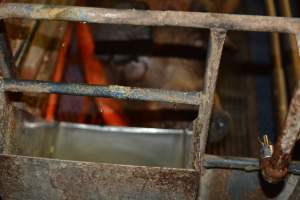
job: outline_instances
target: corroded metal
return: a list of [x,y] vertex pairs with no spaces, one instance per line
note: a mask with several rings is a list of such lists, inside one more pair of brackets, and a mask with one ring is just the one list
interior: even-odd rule
[[196,169],[199,169],[201,165],[201,157],[205,152],[208,135],[208,127],[211,114],[212,110],[214,95],[214,90],[215,90],[219,67],[222,51],[223,46],[225,39],[226,34],[224,30],[212,30],[210,34],[209,46],[208,53],[204,83],[204,87],[200,105],[199,108],[199,114],[197,118],[194,123],[194,145],[195,157],[194,164]]
[[82,96],[105,97],[109,97],[118,99],[131,100],[156,101],[174,103],[181,103],[194,105],[198,105],[200,100],[201,94],[200,92],[185,92],[166,90],[156,89],[138,88],[119,86],[109,85],[111,86],[104,86],[83,84],[67,83],[58,83],[42,81],[19,80],[11,79],[3,79],[0,83],[2,84],[1,88],[6,91],[17,92],[49,93],[64,94]]
[[[18,80],[12,79],[10,64],[11,60],[0,54],[1,70],[6,79],[0,80],[0,118],[1,122],[0,139],[0,151],[6,153],[13,152],[11,147],[16,143],[12,140],[16,127],[12,107],[6,100],[4,91],[25,92],[53,93],[75,95],[107,97],[122,99],[169,102],[199,105],[199,115],[194,124],[194,166],[196,170],[185,170],[114,165],[44,159],[7,155],[0,155],[0,189],[3,199],[131,199],[217,199],[217,195],[222,199],[238,199],[247,198],[252,194],[251,199],[261,199],[262,195],[257,176],[258,164],[258,160],[240,159],[231,160],[205,156],[208,129],[213,103],[213,99],[224,41],[226,36],[226,30],[233,30],[290,33],[299,35],[300,29],[300,19],[298,18],[219,14],[195,12],[125,10],[36,4],[1,3],[0,8],[0,19],[13,18],[21,18],[88,22],[95,23],[124,24],[158,26],[174,26],[204,28],[211,29],[206,71],[203,92],[182,92],[165,90],[134,88],[118,86],[102,86],[79,84],[73,84]],[[298,164],[293,163],[289,166],[290,154],[297,139],[300,127],[300,85],[292,101],[284,130],[276,145],[274,153],[271,158],[263,159],[261,164],[263,171],[263,175],[273,182],[282,179],[288,172],[299,173]],[[10,52],[5,42],[1,49]],[[216,169],[220,167],[233,170]],[[254,181],[249,184],[248,180]]]
[[4,92],[0,92],[0,143],[0,152],[3,153],[10,153],[14,152],[17,147],[16,146],[16,140],[18,139],[16,135],[18,123],[18,120],[16,116],[16,109],[12,106]]
[[[204,83],[203,94],[199,107],[199,113],[197,118],[194,122],[194,160],[193,160],[195,168],[200,171],[201,174],[204,174],[203,161],[207,144],[209,123],[212,111],[213,104],[214,98],[214,94],[217,81],[218,74],[220,61],[221,59],[222,51],[226,35],[226,31],[221,29],[215,29],[210,31],[209,47],[207,57],[206,70],[204,79]],[[201,183],[201,177],[200,175],[200,185]],[[201,189],[199,193],[201,197]]]
[[279,136],[276,143],[273,154],[271,158],[262,159],[261,161],[262,173],[265,178],[270,182],[277,182],[282,180],[287,175],[289,163],[291,158],[291,154],[296,142],[299,135],[300,129],[300,82],[296,89],[291,102],[284,129],[282,133]]
[[166,26],[166,25],[173,26],[191,27],[212,29],[213,28],[219,28],[229,30],[257,31],[294,33],[295,34],[299,32],[300,28],[300,19],[296,18],[276,17],[245,15],[235,15],[211,13],[191,12],[167,11],[146,11],[132,10],[110,9],[87,7],[63,6],[55,5],[33,4],[11,3],[4,3],[0,5],[0,18],[25,18],[38,19],[55,20],[78,21],[94,23],[122,24],[141,25]]
[[66,161],[7,155],[0,155],[0,185],[1,197],[4,199],[57,199],[86,199],[119,200],[117,199],[155,200],[159,199],[166,200],[194,200],[197,194],[196,193],[198,185],[198,172],[191,170],[127,166],[81,162]]

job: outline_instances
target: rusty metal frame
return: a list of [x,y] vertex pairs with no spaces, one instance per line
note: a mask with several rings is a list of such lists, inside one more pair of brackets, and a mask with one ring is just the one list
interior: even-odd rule
[[[135,199],[152,199],[156,197],[151,194],[155,194],[164,199],[196,199],[195,190],[201,186],[202,180],[207,178],[206,170],[213,168],[246,170],[258,170],[258,160],[248,160],[244,158],[233,160],[205,155],[208,131],[208,125],[213,104],[213,96],[215,89],[224,41],[228,30],[271,32],[291,33],[295,35],[300,43],[300,18],[223,14],[191,12],[122,10],[86,7],[82,7],[36,4],[4,3],[0,5],[0,19],[13,18],[23,18],[43,20],[58,20],[97,23],[122,24],[156,26],[178,26],[210,29],[210,36],[206,70],[203,92],[183,92],[113,86],[96,86],[77,84],[70,84],[19,80],[14,78],[13,71],[13,64],[10,59],[9,49],[4,37],[0,37],[0,68],[4,79],[0,81],[1,99],[1,113],[0,117],[1,121],[0,139],[6,142],[1,142],[1,153],[11,153],[15,151],[10,150],[13,140],[4,138],[13,138],[13,128],[8,125],[13,117],[11,113],[13,113],[5,96],[5,91],[18,92],[39,92],[77,95],[111,97],[122,99],[163,101],[164,102],[199,105],[199,115],[194,124],[194,170],[169,170],[154,168],[146,168],[132,167],[129,171],[127,166],[111,165],[102,166],[77,162],[53,161],[54,160],[7,155],[0,155],[0,175],[5,178],[7,183],[15,183],[19,187],[11,188],[4,181],[0,181],[0,189],[4,189],[8,198],[14,199],[13,193],[23,191],[25,186],[21,183],[17,176],[27,180],[25,172],[31,172],[32,177],[54,181],[54,186],[58,177],[66,177],[66,171],[55,170],[66,168],[73,170],[76,164],[75,171],[82,175],[79,179],[90,182],[93,178],[97,177],[97,169],[105,170],[106,166],[116,173],[125,174],[127,178],[116,180],[120,181],[139,180],[147,174],[158,178],[154,179],[146,178],[150,183],[139,182],[146,185],[138,191],[133,191],[127,188],[126,194],[130,196],[135,195]],[[287,120],[285,130],[275,149],[275,160],[281,159],[283,154],[290,154],[297,138],[300,127],[298,121],[300,112],[299,97],[299,90],[293,99]],[[300,168],[299,163],[292,163],[288,169],[288,165],[284,165],[284,169],[292,173],[299,174]],[[183,188],[179,191],[173,187],[181,187],[185,184],[193,184],[195,188]],[[61,190],[61,195],[73,196],[67,191]],[[178,175],[180,181],[169,182],[168,179],[173,180]],[[121,197],[111,193],[105,195],[113,195],[115,200]],[[44,173],[41,177],[35,170],[40,170]],[[200,200],[202,193],[200,188],[197,195]],[[65,181],[74,181],[74,175]],[[114,191],[111,185],[106,191]],[[137,173],[142,168],[144,175]],[[164,183],[156,186],[158,180]],[[144,191],[149,196],[142,196]],[[108,180],[108,176],[103,179]],[[12,169],[18,172],[16,174]],[[111,183],[115,181],[107,181]]]
[[156,26],[178,26],[185,27],[204,28],[208,29],[217,28],[228,30],[257,31],[264,32],[278,32],[291,33],[295,34],[299,33],[300,27],[299,23],[300,19],[295,18],[243,15],[220,14],[212,13],[190,12],[168,11],[141,11],[132,9],[130,10],[96,8],[92,7],[63,6],[59,5],[32,4],[11,3],[2,3],[0,7],[0,19],[11,18],[25,18],[36,19],[53,20],[76,21],[91,23],[125,24],[135,25]]
[[135,100],[152,101],[156,101],[174,103],[180,103],[194,105],[199,105],[201,94],[200,92],[184,92],[167,90],[157,89],[136,88],[121,86],[113,85],[107,86],[82,84],[68,83],[57,83],[44,81],[28,80],[2,79],[0,82],[0,87],[4,90],[14,92],[22,92],[45,93],[51,93],[71,95],[82,96],[103,97],[107,97],[126,100]]

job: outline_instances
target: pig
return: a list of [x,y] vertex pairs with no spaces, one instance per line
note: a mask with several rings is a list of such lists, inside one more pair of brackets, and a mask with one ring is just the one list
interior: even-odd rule
[[[139,52],[133,55],[110,55],[108,59],[107,56],[99,55],[99,58],[103,61],[112,83],[128,86],[151,88],[156,88],[168,90],[189,91],[200,91],[203,86],[203,80],[205,69],[205,56],[200,57],[207,48],[208,32],[203,31],[191,28],[165,27],[145,27],[141,28],[130,26],[102,25],[93,26],[94,34],[96,40],[125,41],[129,41],[129,52],[133,48],[130,43],[137,40],[140,41],[140,37],[148,42],[146,48],[151,49],[145,53],[147,55],[139,55]],[[156,102],[144,102],[142,103],[128,103],[124,104],[125,110],[141,110],[140,115],[137,111],[134,117],[139,119],[145,115],[144,110],[151,111],[172,110],[180,111],[185,110],[190,110],[192,115],[189,119],[189,123],[185,120],[169,121],[162,116],[158,116],[157,120],[147,121],[142,124],[144,126],[160,128],[191,128],[191,122],[197,115],[197,107],[186,105],[173,105]],[[220,142],[231,129],[231,119],[229,114],[223,108],[218,96],[217,95],[210,125],[209,142],[214,143]],[[196,4],[195,1],[182,0],[178,1],[142,1],[147,4],[141,7],[156,10],[181,10],[188,11],[193,10],[192,6]],[[188,47],[197,52],[190,52],[196,55],[198,51],[200,56],[190,56],[172,55],[172,53],[177,47],[184,48]],[[161,55],[155,52],[164,52],[167,51],[167,55]],[[127,8],[123,1],[122,8]],[[129,9],[132,4],[128,4]],[[109,30],[113,31],[109,35]]]

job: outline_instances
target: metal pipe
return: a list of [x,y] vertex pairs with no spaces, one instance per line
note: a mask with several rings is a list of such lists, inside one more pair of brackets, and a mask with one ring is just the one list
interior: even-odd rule
[[[218,156],[210,155],[206,154],[205,157],[203,164],[205,168],[210,169],[214,168],[223,169],[233,169],[247,171],[259,171],[260,169],[260,164],[258,159],[252,158],[239,157],[223,156]],[[288,173],[290,173],[300,175],[300,162],[298,161],[292,161],[288,168]]]
[[219,28],[227,30],[259,31],[264,32],[275,32],[296,33],[300,32],[300,18],[275,17],[265,16],[243,15],[222,14],[194,12],[168,11],[143,11],[139,10],[111,9],[87,7],[66,6],[58,5],[31,4],[21,3],[2,3],[0,6],[0,19],[11,18],[26,18],[33,19],[56,20],[79,21],[83,22],[98,23],[121,24],[156,26],[176,26],[202,28],[212,29],[213,28]]
[[[300,62],[299,51],[300,45],[298,48],[297,43],[297,39],[295,35],[288,34],[286,39],[289,47],[290,54],[289,54],[291,61],[291,71],[290,75],[292,78],[291,87],[291,91],[293,91],[297,84],[300,80]],[[292,13],[291,9],[290,0],[279,0],[280,8],[280,10],[283,16],[286,17],[292,17]]]
[[67,83],[58,83],[43,81],[29,80],[2,79],[4,80],[0,80],[0,88],[5,91],[18,92],[48,93],[63,94],[79,96],[106,97],[127,100],[159,101],[161,102],[178,103],[189,104],[194,105],[198,105],[201,100],[201,92],[183,92],[166,90],[156,89],[138,88],[110,85],[112,86],[104,86],[83,84]]
[[[279,131],[282,131],[284,124],[284,123],[288,108],[287,94],[286,87],[286,82],[283,68],[282,63],[282,58],[280,41],[279,34],[277,33],[271,33],[271,39],[272,53],[273,65],[274,65],[272,73],[273,73],[273,82],[274,86],[273,91],[276,102],[276,114],[277,122],[278,126],[277,126]],[[268,15],[272,16],[276,16],[276,11],[275,7],[274,0],[265,0]]]
[[300,130],[300,83],[298,83],[297,87],[293,96],[289,109],[284,128],[277,140],[272,157],[266,158],[261,160],[261,167],[264,178],[268,181],[272,183],[278,182],[284,179],[287,174],[288,170],[289,163],[291,158],[291,154],[297,140]]

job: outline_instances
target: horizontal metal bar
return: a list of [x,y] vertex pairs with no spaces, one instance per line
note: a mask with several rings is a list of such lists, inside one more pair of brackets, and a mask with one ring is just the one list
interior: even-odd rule
[[113,98],[127,100],[132,100],[155,101],[173,103],[181,103],[185,104],[198,105],[200,101],[201,96],[201,92],[184,92],[167,90],[157,89],[138,88],[119,86],[112,85],[108,86],[93,85],[73,83],[58,83],[42,81],[32,80],[1,79],[0,81],[1,89],[5,91],[18,92],[48,93],[64,94],[69,95],[81,96],[102,97]]
[[0,157],[0,184],[1,198],[18,200],[25,199],[63,199],[94,199],[110,200],[123,199],[137,199],[148,200],[156,199],[189,200],[196,200],[198,185],[198,174],[195,170],[158,167],[127,166],[123,165],[97,163],[73,161],[66,161],[62,160],[11,155],[2,155]]
[[[209,155],[205,155],[204,164],[203,164],[205,168],[212,168],[229,169],[233,169],[247,171],[259,171],[260,169],[260,164],[259,160],[254,158],[236,157],[225,157]],[[289,165],[288,172],[290,173],[300,175],[300,162],[298,161],[294,161]]]
[[277,32],[296,33],[300,31],[300,18],[277,17],[265,16],[243,15],[222,14],[194,12],[168,11],[154,11],[115,9],[109,9],[89,7],[64,6],[60,5],[31,4],[15,3],[2,3],[0,6],[0,18],[24,18],[37,19],[56,20],[79,21],[93,23],[124,24],[155,26],[177,26],[203,28],[219,28],[229,30],[259,31],[264,32]]

